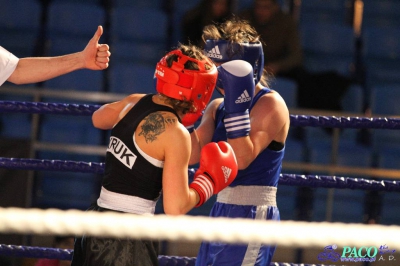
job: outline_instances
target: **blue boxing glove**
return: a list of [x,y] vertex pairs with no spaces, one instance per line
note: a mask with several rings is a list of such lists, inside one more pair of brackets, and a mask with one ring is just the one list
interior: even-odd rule
[[232,139],[250,135],[249,134],[250,130],[250,122],[249,111],[254,95],[255,87],[253,75],[253,68],[248,62],[241,60],[234,60],[225,63],[218,67],[218,81],[217,85],[224,90],[225,117],[224,122],[227,133],[227,137]]

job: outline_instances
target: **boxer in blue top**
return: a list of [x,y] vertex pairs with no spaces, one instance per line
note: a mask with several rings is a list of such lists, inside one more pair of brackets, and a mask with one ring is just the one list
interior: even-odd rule
[[[209,142],[224,140],[231,144],[237,158],[239,169],[236,179],[226,188],[218,193],[217,200],[211,211],[210,216],[215,217],[224,217],[275,220],[280,220],[279,212],[276,202],[276,194],[290,121],[288,109],[282,97],[275,91],[269,89],[263,71],[263,53],[262,46],[257,33],[246,21],[230,20],[222,24],[206,26],[203,32],[203,39],[205,43],[205,52],[218,66],[218,75],[217,88],[224,97],[213,100],[206,109],[199,126],[191,133],[192,145],[192,152],[190,164],[194,164],[198,161],[201,147]],[[202,242],[195,264],[200,266],[209,265],[228,266],[243,265],[269,265],[275,251],[275,246],[269,246],[253,243],[236,245],[216,242]]]

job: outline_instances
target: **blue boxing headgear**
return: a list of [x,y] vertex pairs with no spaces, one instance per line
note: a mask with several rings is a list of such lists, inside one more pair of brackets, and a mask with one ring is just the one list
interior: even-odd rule
[[259,82],[261,78],[263,73],[264,63],[264,57],[262,43],[258,41],[259,42],[249,42],[237,43],[226,40],[206,40],[204,50],[207,56],[215,62],[222,63],[233,60],[242,60],[246,61],[252,65],[254,71],[254,75],[255,85]]

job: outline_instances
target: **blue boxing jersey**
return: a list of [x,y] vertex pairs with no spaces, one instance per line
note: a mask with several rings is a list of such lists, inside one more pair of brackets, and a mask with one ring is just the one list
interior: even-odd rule
[[[237,176],[230,186],[233,187],[240,185],[247,185],[270,186],[277,187],[281,171],[283,157],[284,157],[285,148],[284,147],[280,150],[276,151],[268,147],[262,151],[250,165],[245,169],[239,171]],[[216,126],[212,141],[214,142],[223,141],[227,141],[226,132],[223,120],[224,116],[224,103],[223,101],[217,109],[215,121]],[[263,88],[254,97],[250,110],[251,110],[259,98],[265,94],[270,92],[271,90],[267,88]]]

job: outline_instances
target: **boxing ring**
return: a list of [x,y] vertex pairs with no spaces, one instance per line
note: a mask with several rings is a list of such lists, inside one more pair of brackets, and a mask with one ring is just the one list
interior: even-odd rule
[[[272,244],[284,247],[319,247],[322,251],[328,242],[339,246],[366,247],[384,243],[391,249],[400,249],[400,226],[391,225],[331,223],[327,222],[267,221],[259,221],[243,219],[212,218],[186,215],[182,216],[172,216],[160,215],[150,216],[126,214],[89,212],[74,210],[7,208],[0,208],[0,233],[48,235],[88,235],[106,237],[144,238],[173,241],[177,240],[198,241],[221,241],[231,243],[244,243],[255,242],[265,244]],[[279,185],[302,186],[317,188],[329,188],[400,192],[400,182],[393,180],[380,180],[322,175],[302,175],[281,173]],[[304,127],[317,127],[400,130],[400,118],[372,118],[321,116],[291,115],[291,126]],[[14,158],[0,158],[0,168],[40,171],[64,171],[101,174],[104,170],[104,163],[91,162]],[[0,113],[22,113],[54,115],[90,116],[100,105],[32,102],[0,101]],[[73,250],[37,247],[6,245],[0,243],[0,255],[13,257],[44,258],[71,260]],[[196,258],[172,256],[159,256],[160,265],[194,265]],[[297,264],[276,262],[270,265],[299,265]],[[189,169],[192,174],[196,169]]]

